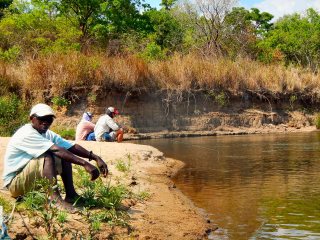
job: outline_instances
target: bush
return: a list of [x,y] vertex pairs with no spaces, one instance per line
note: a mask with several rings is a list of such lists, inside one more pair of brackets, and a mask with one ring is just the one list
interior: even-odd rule
[[148,44],[145,49],[141,54],[141,57],[146,60],[148,61],[157,60],[161,60],[166,58],[166,51],[161,49],[161,47],[155,43],[153,42],[152,42]]
[[75,129],[68,129],[68,128],[66,129],[58,127],[54,127],[52,130],[58,134],[62,137],[69,140],[74,140],[75,138]]
[[320,113],[318,113],[315,118],[315,125],[317,129],[320,129]]
[[28,113],[26,109],[27,109],[20,99],[14,94],[10,94],[10,95],[0,97],[0,136],[11,136],[14,132],[15,130],[28,121]]

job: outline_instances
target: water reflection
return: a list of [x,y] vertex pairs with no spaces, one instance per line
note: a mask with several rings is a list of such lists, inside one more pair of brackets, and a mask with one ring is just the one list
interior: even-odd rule
[[240,136],[228,136],[193,138],[178,139],[164,139],[141,141],[140,143],[153,145],[162,151],[169,157],[177,158],[185,162],[186,166],[174,180],[179,188],[194,201],[197,206],[205,209],[212,214],[211,218],[223,229],[219,232],[221,239],[315,239],[319,239],[320,227],[320,150],[320,132],[289,134],[281,135],[277,134]]

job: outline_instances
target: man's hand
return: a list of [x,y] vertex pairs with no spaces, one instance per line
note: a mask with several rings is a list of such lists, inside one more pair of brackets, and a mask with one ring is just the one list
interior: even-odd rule
[[97,166],[99,167],[100,171],[105,178],[108,174],[108,168],[106,163],[98,156],[97,155],[96,160]]
[[84,167],[87,172],[91,175],[91,181],[93,181],[99,177],[100,173],[98,169],[93,165],[88,162],[86,162],[83,167]]

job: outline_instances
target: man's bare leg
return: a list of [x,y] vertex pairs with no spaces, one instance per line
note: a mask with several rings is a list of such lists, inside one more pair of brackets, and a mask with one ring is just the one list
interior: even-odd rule
[[65,200],[67,202],[72,203],[78,199],[80,197],[75,190],[74,186],[73,181],[72,164],[69,162],[62,160],[61,159],[62,167],[62,171],[61,176],[65,189],[66,193]]
[[[50,182],[54,184],[56,183],[56,179],[57,175],[56,172],[55,161],[51,154],[47,153],[46,153],[44,158],[43,175],[45,178],[49,179]],[[68,211],[73,211],[75,210],[73,206],[69,203],[63,200],[60,194],[59,189],[56,188],[52,194],[51,198],[55,200],[57,203],[58,204]]]

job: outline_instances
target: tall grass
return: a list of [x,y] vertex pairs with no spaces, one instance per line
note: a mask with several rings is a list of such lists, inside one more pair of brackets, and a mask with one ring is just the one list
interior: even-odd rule
[[19,85],[23,94],[33,100],[49,100],[56,96],[63,96],[72,89],[82,88],[88,91],[94,87],[101,89],[136,90],[160,90],[167,89],[171,90],[188,91],[196,89],[205,90],[226,90],[237,93],[247,90],[259,92],[282,93],[301,92],[308,93],[318,96],[320,92],[320,76],[306,69],[302,69],[292,66],[287,67],[280,65],[269,65],[243,58],[232,60],[225,58],[207,58],[197,55],[176,55],[167,60],[148,62],[134,56],[119,56],[109,57],[99,54],[86,55],[75,52],[67,55],[57,54],[35,59],[28,59],[18,64],[4,64],[0,73],[0,78]]

